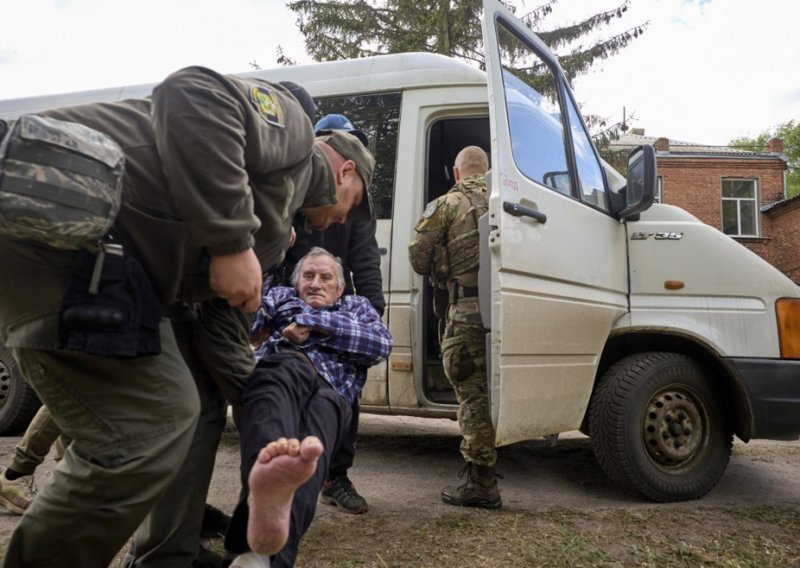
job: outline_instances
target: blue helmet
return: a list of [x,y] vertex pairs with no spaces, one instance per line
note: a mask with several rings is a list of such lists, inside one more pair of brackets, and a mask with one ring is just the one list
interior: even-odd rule
[[356,128],[348,118],[341,114],[329,114],[322,117],[314,126],[315,134],[320,135],[323,131],[338,130],[343,130],[355,136],[361,141],[364,146],[368,146],[368,138],[366,133]]

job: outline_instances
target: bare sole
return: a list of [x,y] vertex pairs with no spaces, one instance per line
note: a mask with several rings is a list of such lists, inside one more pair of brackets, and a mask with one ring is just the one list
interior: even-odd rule
[[318,459],[324,449],[318,437],[310,436],[302,440],[281,438],[269,444],[262,449],[249,475],[249,495],[248,499],[249,511],[247,538],[250,549],[258,554],[271,555],[281,550],[287,541],[290,523],[292,499],[297,488],[308,480],[315,472]]

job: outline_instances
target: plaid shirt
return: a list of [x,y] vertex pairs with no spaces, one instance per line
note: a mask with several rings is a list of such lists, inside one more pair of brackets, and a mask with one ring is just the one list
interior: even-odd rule
[[[292,287],[270,287],[263,295],[261,305],[251,329],[253,336],[270,334],[255,350],[257,362],[273,353],[290,349],[304,353],[310,360],[316,369],[334,388],[337,392],[352,404],[360,393],[366,380],[367,369],[389,356],[393,342],[390,333],[377,312],[366,298],[354,295],[343,296],[331,305],[313,308],[297,297],[296,291]],[[314,329],[303,344],[296,344],[282,336],[283,329],[292,323]]]

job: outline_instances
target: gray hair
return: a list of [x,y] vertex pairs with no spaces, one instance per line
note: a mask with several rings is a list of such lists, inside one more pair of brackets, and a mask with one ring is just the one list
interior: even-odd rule
[[291,276],[291,283],[293,287],[296,287],[299,280],[300,271],[306,259],[321,256],[326,256],[330,258],[334,261],[336,268],[336,275],[338,288],[343,289],[345,288],[345,282],[343,265],[341,259],[320,246],[314,246],[297,263],[295,266]]

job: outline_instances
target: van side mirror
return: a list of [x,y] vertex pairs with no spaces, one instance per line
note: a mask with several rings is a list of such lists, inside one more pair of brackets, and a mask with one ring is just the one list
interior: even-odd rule
[[626,220],[650,208],[654,200],[657,173],[656,168],[655,149],[650,145],[644,145],[636,148],[629,154],[627,170],[627,184],[625,189],[626,207],[616,215],[619,220]]

